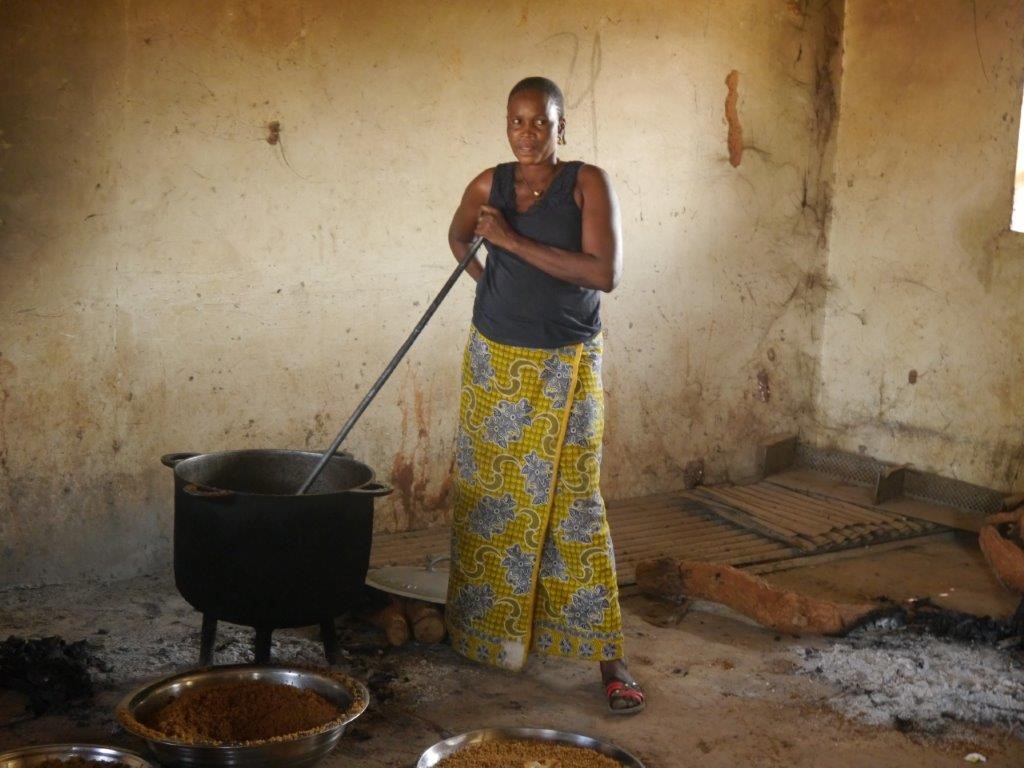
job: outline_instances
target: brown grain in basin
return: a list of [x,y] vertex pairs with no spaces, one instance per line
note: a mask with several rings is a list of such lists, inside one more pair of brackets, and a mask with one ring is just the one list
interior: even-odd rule
[[158,711],[150,727],[170,738],[191,743],[233,743],[271,740],[286,735],[315,729],[338,718],[343,714],[338,707],[314,692],[289,685],[250,681],[191,689]]
[[434,768],[621,768],[621,763],[591,749],[539,741],[517,740],[490,740],[470,745],[441,760]]

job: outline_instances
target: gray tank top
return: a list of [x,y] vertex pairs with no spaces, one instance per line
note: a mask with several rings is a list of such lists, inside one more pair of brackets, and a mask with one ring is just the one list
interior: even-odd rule
[[[483,275],[477,285],[472,322],[484,336],[501,343],[532,348],[554,348],[589,340],[600,331],[600,292],[557,279],[528,264],[510,252],[486,242],[488,255]],[[516,212],[514,183],[515,163],[500,164],[495,168],[489,204],[501,210],[511,227],[524,236],[542,243],[577,252],[581,250],[582,213],[573,196],[577,175],[583,162],[567,162],[555,177],[545,194],[524,213]]]

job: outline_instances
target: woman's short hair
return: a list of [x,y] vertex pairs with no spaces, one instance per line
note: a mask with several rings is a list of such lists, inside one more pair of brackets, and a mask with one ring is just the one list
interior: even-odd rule
[[537,91],[543,93],[556,105],[557,111],[559,118],[564,117],[564,97],[560,88],[551,80],[545,77],[533,76],[521,80],[510,90],[508,98],[510,99],[518,93],[525,91]]

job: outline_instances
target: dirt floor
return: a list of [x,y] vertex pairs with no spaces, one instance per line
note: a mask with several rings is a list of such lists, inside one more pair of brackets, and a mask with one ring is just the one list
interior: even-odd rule
[[[352,766],[414,767],[421,752],[444,737],[487,726],[535,726],[582,733],[614,743],[638,756],[647,768],[763,766],[962,766],[968,753],[982,753],[990,766],[1024,766],[1020,713],[1014,710],[1001,725],[981,727],[950,718],[941,728],[916,728],[911,720],[872,726],[850,716],[841,687],[800,662],[809,655],[845,653],[844,640],[782,637],[711,604],[697,604],[675,623],[665,607],[627,590],[622,600],[632,669],[648,690],[648,710],[632,717],[611,716],[605,711],[596,668],[536,657],[520,675],[485,669],[458,658],[447,645],[385,649],[373,629],[347,621],[338,621],[348,649],[341,667],[369,684],[372,701],[367,713],[349,728],[336,751],[321,764],[325,768]],[[147,578],[128,583],[0,591],[0,637],[58,635],[69,641],[85,639],[106,668],[94,674],[99,684],[95,699],[66,713],[27,717],[21,694],[0,692],[0,749],[50,742],[114,743],[142,750],[144,746],[119,729],[111,714],[118,699],[139,684],[195,663],[200,617],[177,595],[169,579]],[[972,536],[950,534],[878,553],[866,550],[855,558],[768,574],[770,582],[817,596],[843,600],[929,598],[948,607],[977,614],[1009,615],[1017,600],[992,580]],[[275,632],[274,661],[321,663],[315,636],[305,631]],[[218,634],[217,662],[248,660],[251,631],[227,626]],[[1020,651],[984,649],[1001,656],[1014,675],[1021,665]],[[981,651],[962,644],[954,650],[969,657]]]

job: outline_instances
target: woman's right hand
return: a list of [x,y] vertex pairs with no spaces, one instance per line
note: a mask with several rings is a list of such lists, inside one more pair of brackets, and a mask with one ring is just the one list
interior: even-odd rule
[[480,206],[477,222],[474,232],[475,236],[481,236],[494,245],[511,251],[516,235],[499,209],[485,204]]

